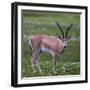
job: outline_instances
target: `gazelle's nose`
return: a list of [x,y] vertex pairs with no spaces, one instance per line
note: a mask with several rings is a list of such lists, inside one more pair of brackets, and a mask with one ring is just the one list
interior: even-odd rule
[[63,47],[66,48],[66,46]]

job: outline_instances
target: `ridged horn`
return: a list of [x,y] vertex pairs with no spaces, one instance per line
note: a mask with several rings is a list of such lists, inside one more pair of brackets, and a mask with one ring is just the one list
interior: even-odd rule
[[71,28],[73,24],[71,24],[67,29],[65,35],[67,38],[68,33]]
[[56,20],[56,25],[57,25],[61,32],[63,37],[64,37],[64,33],[62,28],[61,27]]

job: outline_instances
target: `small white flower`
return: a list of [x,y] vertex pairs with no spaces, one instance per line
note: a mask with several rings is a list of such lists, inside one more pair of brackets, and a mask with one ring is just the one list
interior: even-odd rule
[[25,72],[23,69],[23,74]]
[[46,64],[49,64],[49,61],[46,61]]
[[56,63],[56,65],[59,65],[59,63]]
[[29,65],[26,66],[29,67]]
[[64,73],[65,71],[65,67],[62,67],[63,71]]

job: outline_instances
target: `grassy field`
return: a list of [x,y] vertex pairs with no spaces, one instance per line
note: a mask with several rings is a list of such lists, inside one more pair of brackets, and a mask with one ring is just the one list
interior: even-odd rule
[[58,61],[58,65],[56,67],[57,72],[58,73],[54,74],[52,69],[53,65],[52,58],[51,60],[51,55],[46,53],[42,54],[40,60],[40,64],[43,71],[43,76],[66,75],[80,75],[80,14],[70,13],[65,13],[45,12],[23,11],[22,12],[22,28],[23,32],[22,37],[22,51],[23,49],[22,56],[22,76],[25,77],[33,77],[42,76],[39,72],[33,73],[31,65],[31,51],[29,47],[29,40],[30,34],[32,35],[41,34],[45,34],[50,36],[51,35],[58,37],[61,33],[57,26],[56,27],[55,21],[58,21],[61,25],[63,28],[65,33],[66,28],[72,23],[74,24],[69,33],[70,36],[71,34],[71,38],[68,44],[68,46],[63,54],[59,56]]

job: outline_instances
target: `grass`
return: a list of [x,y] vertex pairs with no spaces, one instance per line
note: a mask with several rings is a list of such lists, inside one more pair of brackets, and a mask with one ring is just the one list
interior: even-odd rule
[[42,76],[39,72],[33,73],[31,65],[31,51],[28,44],[29,40],[30,34],[32,35],[39,34],[52,35],[58,37],[61,33],[57,26],[56,27],[55,21],[57,21],[61,24],[64,31],[65,33],[66,28],[72,23],[74,24],[69,33],[70,36],[71,34],[71,38],[69,42],[68,41],[68,46],[65,50],[65,52],[61,55],[59,57],[57,63],[58,61],[58,65],[56,67],[57,72],[55,75],[52,70],[53,65],[51,57],[51,55],[46,53],[42,54],[41,55],[40,61],[40,65],[43,71],[43,76],[66,75],[80,75],[80,38],[79,40],[80,34],[80,14],[67,13],[63,13],[45,12],[23,11],[22,12],[22,28],[23,32],[22,41],[22,48],[23,52],[22,59],[23,57],[22,64],[22,76],[25,77],[35,77]]

